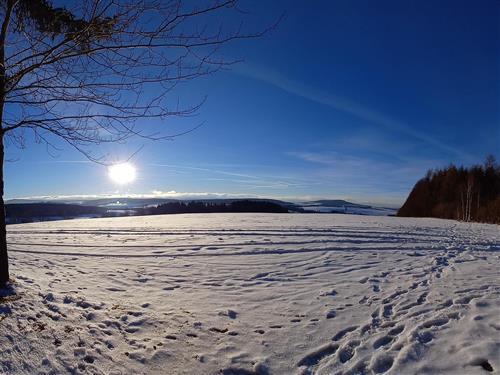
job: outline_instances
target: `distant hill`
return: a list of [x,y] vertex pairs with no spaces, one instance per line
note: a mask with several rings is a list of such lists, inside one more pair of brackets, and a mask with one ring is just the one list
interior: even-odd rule
[[383,207],[379,207],[355,203],[344,200],[316,200],[314,201],[304,202],[299,205],[303,212],[328,213],[357,214],[358,215],[370,215],[381,216],[396,215],[396,209]]
[[101,217],[105,215],[107,210],[101,207],[82,205],[55,203],[19,203],[15,204],[6,204],[5,209],[6,218],[8,224],[33,222],[34,221],[46,221],[66,219],[70,218]]
[[372,206],[353,203],[348,201],[342,200],[318,200],[314,201],[308,202],[306,203],[311,206],[318,205],[329,207],[346,207],[344,206],[351,207],[368,208],[372,208]]
[[297,203],[272,199],[257,198],[241,199],[212,199],[182,200],[166,198],[142,198],[114,197],[112,198],[82,199],[55,199],[51,200],[21,199],[8,200],[6,207],[7,222],[11,224],[38,221],[45,221],[78,218],[108,217],[186,213],[237,212],[258,212],[281,213],[291,212],[300,213],[325,213],[375,215],[394,215],[396,210],[353,203],[343,200],[319,200],[307,202]]
[[[288,213],[286,206],[268,200],[223,200],[206,202],[201,200],[185,202],[174,200],[169,200],[165,203],[157,204],[151,200],[138,201],[140,200],[127,201],[115,200],[111,202],[91,200],[83,202],[86,204],[77,204],[44,202],[38,203],[7,203],[6,208],[7,223],[11,224],[81,218],[111,217],[187,213],[218,213],[241,212],[276,213]],[[101,203],[101,206],[89,205],[87,203]]]
[[446,168],[429,171],[426,176],[417,182],[410,193],[406,201],[397,213],[398,216],[421,217],[434,217],[467,221],[495,223],[500,224],[500,166],[491,155],[483,165],[476,165],[469,168],[459,167],[452,165]]
[[296,207],[295,203],[272,199],[258,198],[246,198],[200,199],[184,199],[162,198],[140,198],[118,197],[111,197],[113,198],[80,199],[23,199],[25,198],[7,200],[6,204],[39,203],[54,203],[80,205],[103,207],[126,208],[130,209],[147,207],[148,206],[156,206],[162,204],[174,202],[189,202],[220,203],[229,203],[244,200],[248,200],[258,202],[269,202],[278,204],[284,207]]

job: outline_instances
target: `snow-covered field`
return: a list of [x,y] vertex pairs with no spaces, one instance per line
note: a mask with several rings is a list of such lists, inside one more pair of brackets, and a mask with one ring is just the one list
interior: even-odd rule
[[82,220],[9,226],[11,267],[16,294],[6,293],[0,299],[0,372],[32,374],[94,373],[117,374],[362,374],[483,374],[500,371],[500,226],[472,224],[433,219],[305,214],[197,214]]

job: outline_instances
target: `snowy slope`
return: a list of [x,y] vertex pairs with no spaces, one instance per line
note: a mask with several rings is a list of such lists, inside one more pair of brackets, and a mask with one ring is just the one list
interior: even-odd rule
[[500,227],[432,219],[306,214],[200,214],[81,220],[9,226],[10,256],[15,289],[0,298],[0,373],[25,374],[43,373],[136,374],[416,374],[484,374],[489,367],[500,372]]
[[380,207],[354,203],[343,200],[317,200],[319,201],[314,201],[299,203],[298,206],[307,212],[329,213],[353,214],[358,215],[385,216],[393,215],[395,216],[397,212],[397,208]]

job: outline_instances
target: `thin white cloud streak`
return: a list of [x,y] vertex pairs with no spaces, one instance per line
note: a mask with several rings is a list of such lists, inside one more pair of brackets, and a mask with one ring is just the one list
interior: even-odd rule
[[334,109],[348,113],[358,118],[385,128],[389,130],[396,131],[407,135],[436,147],[443,151],[455,154],[465,159],[475,159],[474,156],[434,138],[425,133],[417,131],[408,124],[394,119],[380,112],[368,108],[342,97],[337,96],[323,90],[312,87],[296,81],[291,80],[278,72],[251,64],[247,63],[235,69],[236,73],[268,83],[287,92],[324,105]]
[[[246,174],[224,171],[215,169],[187,166],[168,164],[148,164],[153,167],[164,167],[174,169],[198,171],[210,174],[221,175],[235,178],[210,178],[214,181],[225,181],[240,184],[252,189],[259,188],[284,188],[305,186],[309,186],[308,180],[293,178],[294,177],[280,176],[275,178],[268,176],[261,176]],[[203,178],[197,178],[200,180]]]
[[150,166],[157,167],[164,167],[168,168],[181,169],[205,172],[219,174],[236,177],[245,178],[256,179],[260,179],[260,177],[252,175],[237,173],[230,172],[212,169],[206,168],[187,166],[176,165],[168,164],[149,164]]
[[51,195],[31,196],[12,198],[7,199],[7,201],[19,200],[22,199],[27,200],[50,201],[70,200],[75,201],[81,201],[99,199],[116,199],[125,198],[148,199],[155,198],[160,199],[164,198],[179,199],[213,199],[236,198],[257,198],[261,196],[246,194],[237,194],[214,192],[184,192],[155,190],[150,193],[142,194],[129,193],[127,194],[117,194],[113,193],[107,194],[87,194],[65,195]]
[[418,178],[422,177],[429,168],[441,164],[432,160],[410,159],[395,163],[373,159],[369,157],[360,157],[334,152],[320,152],[301,151],[297,152],[288,152],[287,154],[303,161],[319,166],[310,170],[311,179],[319,179],[339,193],[362,194],[369,195],[382,194],[394,198],[398,197],[402,201]]

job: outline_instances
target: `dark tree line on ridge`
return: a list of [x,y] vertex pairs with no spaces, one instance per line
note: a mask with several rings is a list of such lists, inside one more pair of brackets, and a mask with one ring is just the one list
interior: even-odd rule
[[8,221],[15,223],[29,222],[30,220],[25,219],[34,218],[42,219],[48,217],[76,217],[84,215],[103,215],[106,213],[107,209],[99,207],[73,204],[45,203],[31,203],[27,204],[7,204],[5,211]]
[[147,207],[140,210],[141,214],[148,215],[183,213],[219,213],[230,212],[234,213],[243,212],[252,212],[256,213],[260,212],[275,213],[286,213],[289,211],[282,206],[276,203],[264,201],[240,200],[228,203],[224,202],[220,203],[213,202],[193,201],[185,203],[186,202],[170,202],[154,207]]
[[107,217],[153,215],[170,214],[193,213],[241,213],[245,212],[256,213],[287,213],[288,209],[277,203],[265,201],[239,200],[230,202],[207,202],[201,201],[179,202],[170,202],[156,206],[144,207],[144,208],[110,209],[105,207],[89,206],[75,204],[53,203],[40,203],[10,204],[6,205],[6,212],[7,222],[11,224],[34,222],[35,221],[42,221],[66,219],[86,217]]
[[483,165],[475,165],[469,168],[457,167],[452,164],[446,168],[428,171],[427,175],[416,183],[403,206],[398,210],[398,216],[417,217],[433,217],[466,221],[494,223],[500,224],[500,165],[493,156],[488,156]]

